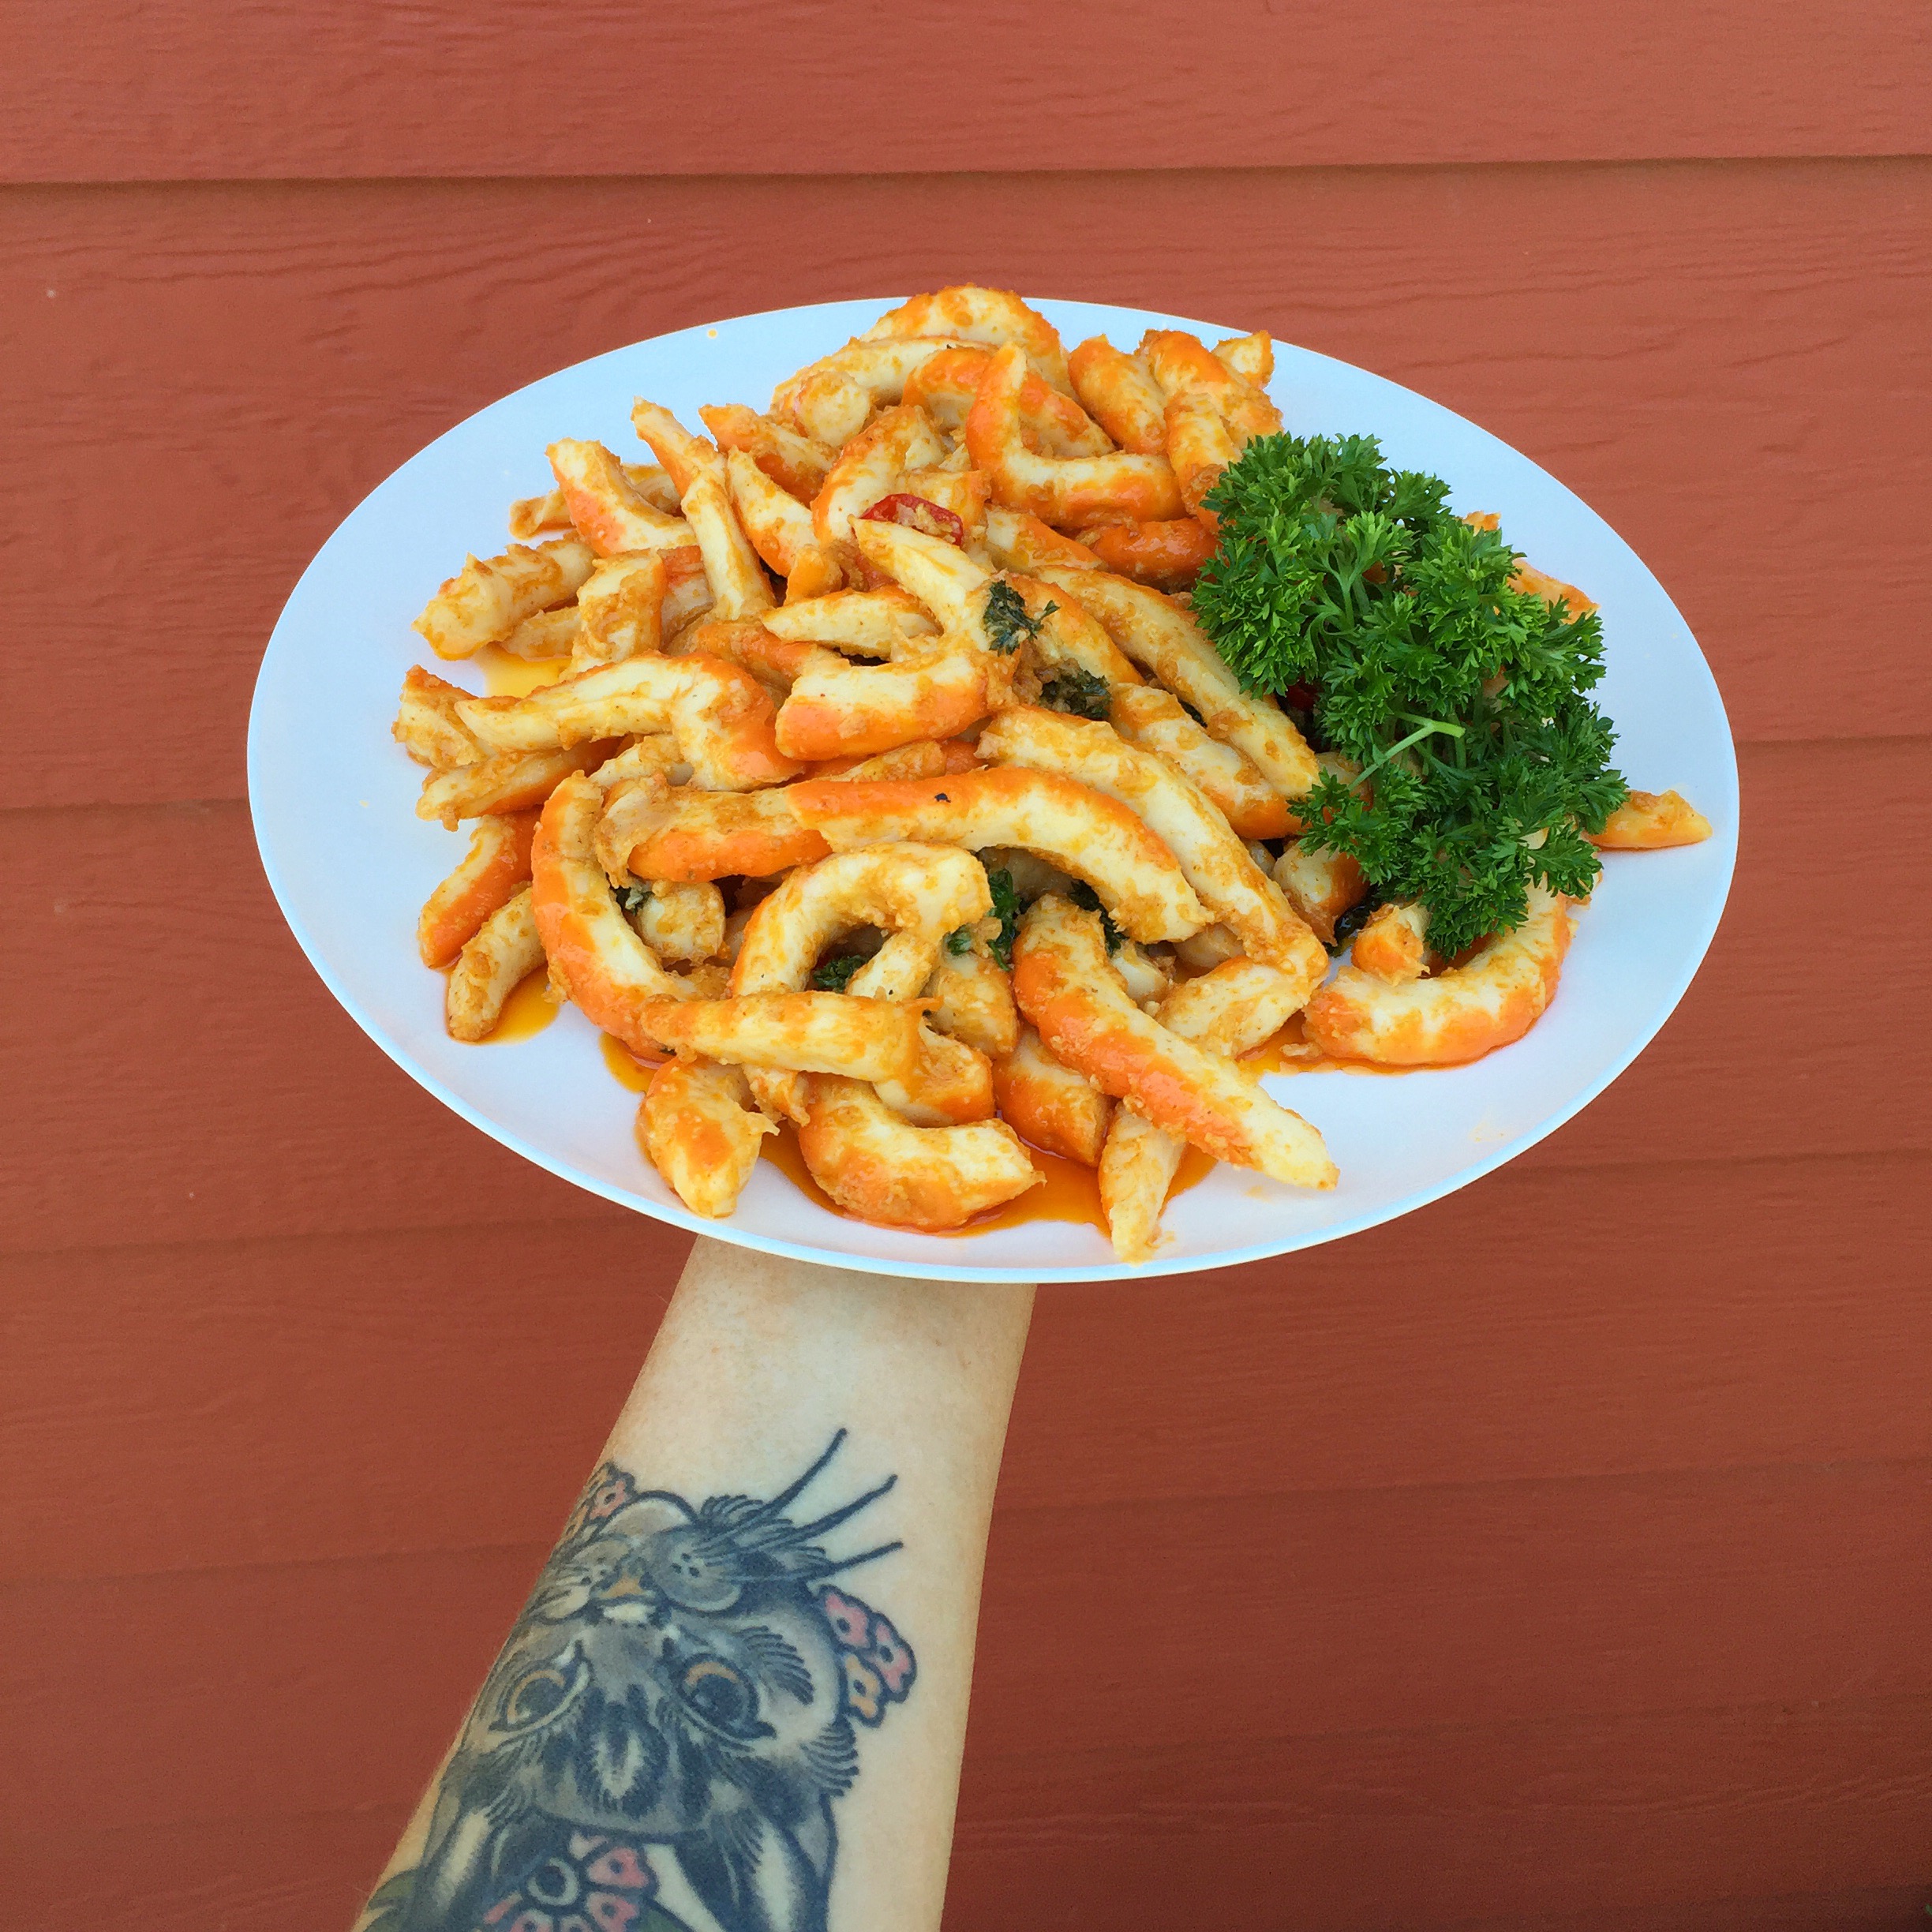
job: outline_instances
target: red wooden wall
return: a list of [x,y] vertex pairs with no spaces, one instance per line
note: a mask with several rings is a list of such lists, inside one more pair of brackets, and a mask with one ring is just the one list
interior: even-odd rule
[[1932,1894],[1932,1324],[1925,853],[1932,830],[1926,513],[1932,477],[1932,30],[1920,0],[1324,4],[863,9],[850,0],[668,7],[107,2],[8,8],[0,91],[8,683],[0,714],[7,1162],[0,1181],[0,1852],[11,1923],[58,1932],[343,1926],[511,1613],[650,1335],[684,1242],[520,1164],[422,1096],[335,1009],[282,928],[255,863],[243,796],[242,726],[260,644],[303,562],[365,490],[451,421],[556,365],[712,316],[968,277],[1256,324],[1416,385],[1499,432],[1582,492],[1650,560],[1705,643],[1738,730],[1747,821],[1733,905],[1704,973],[1651,1051],[1576,1123],[1484,1185],[1346,1245],[1224,1275],[1043,1296],[996,1521],[950,1917],[958,1928],[1903,1929]]

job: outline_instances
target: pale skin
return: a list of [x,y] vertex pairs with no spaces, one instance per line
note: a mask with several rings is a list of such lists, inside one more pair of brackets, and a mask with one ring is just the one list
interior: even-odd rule
[[[623,1923],[630,1932],[918,1932],[940,1925],[994,1483],[1035,1293],[1030,1284],[953,1285],[816,1267],[699,1238],[612,1435],[593,1485],[357,1926],[466,1932],[517,1893],[496,1926],[610,1865],[611,1851],[648,1861],[655,1877],[635,1890],[586,1891],[586,1923]],[[608,1812],[587,1809],[578,1769],[531,1743],[524,1771],[497,1773],[526,1740],[560,1738],[597,1695],[647,1697],[657,1732],[673,1739],[670,1786],[684,1764],[674,1736],[777,1780],[790,1763],[786,1728],[817,1725],[829,1711],[846,1770],[811,1791],[811,1818],[771,1828],[790,1795],[728,1770],[675,1831],[665,1822],[670,1796]],[[749,1497],[760,1511],[741,1513],[732,1562],[754,1537],[788,1522],[803,1530],[856,1503],[794,1559],[799,1582],[764,1608],[693,1598],[687,1573],[651,1567],[706,1498]],[[745,1657],[740,1644],[751,1621],[790,1633],[796,1689],[779,1687],[750,1667],[722,1704],[713,1658]],[[890,1695],[837,1648],[851,1643],[850,1603],[886,1646],[881,1666]],[[579,1828],[560,1876],[524,1840]],[[619,1533],[655,1511],[676,1526],[661,1541]],[[823,1668],[820,1655],[857,1670],[858,1689]],[[762,1827],[783,1852],[739,1848]],[[824,1581],[826,1564],[886,1549]],[[825,1602],[846,1635],[826,1637],[818,1627]],[[799,1761],[818,1765],[828,1757],[821,1732]],[[768,1649],[786,1648],[760,1627],[748,1632]],[[643,1567],[621,1574],[627,1552],[642,1552]],[[726,1871],[714,1855],[723,1843],[739,1863]],[[556,1687],[575,1679],[595,1688],[571,1695]],[[695,1689],[698,1716],[672,1694]],[[718,1824],[721,1807],[739,1809],[728,1830]],[[796,1500],[785,1493],[823,1459]]]

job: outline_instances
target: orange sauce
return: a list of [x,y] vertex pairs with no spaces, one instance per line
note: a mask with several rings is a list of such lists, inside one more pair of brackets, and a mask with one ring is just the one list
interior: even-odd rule
[[566,657],[526,661],[492,644],[479,649],[470,660],[482,673],[486,695],[521,696],[555,683],[564,672],[568,661]]
[[[1028,1153],[1045,1181],[1005,1205],[947,1234],[963,1237],[1041,1221],[1085,1223],[1106,1234],[1106,1222],[1101,1207],[1096,1174],[1092,1169],[1028,1145]],[[793,1125],[786,1122],[762,1141],[760,1152],[814,1204],[842,1218],[857,1219],[838,1207],[812,1178],[806,1166]],[[1217,1164],[1209,1157],[1191,1147],[1185,1151],[1169,1196],[1170,1200],[1198,1185]]]
[[533,1036],[549,1026],[556,1017],[560,1003],[551,993],[546,970],[541,966],[523,978],[506,1002],[497,1024],[484,1043],[513,1041]]
[[[540,966],[521,980],[507,1000],[495,1027],[478,1044],[507,1043],[530,1037],[546,1028],[556,1017],[560,1005],[550,993],[546,969]],[[454,968],[452,965],[439,969],[447,983]]]
[[655,1069],[664,1063],[664,1058],[649,1058],[636,1054],[624,1042],[607,1033],[600,1035],[600,1046],[606,1067],[619,1082],[631,1091],[641,1094],[649,1088]]
[[781,1122],[776,1133],[764,1136],[760,1144],[761,1158],[771,1163],[814,1204],[831,1213],[848,1219],[818,1184],[807,1170],[797,1139],[796,1126],[788,1121]]

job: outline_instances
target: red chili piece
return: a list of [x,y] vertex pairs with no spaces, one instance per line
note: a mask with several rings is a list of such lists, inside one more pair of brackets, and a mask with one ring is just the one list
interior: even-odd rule
[[964,549],[964,525],[957,512],[910,492],[895,492],[884,496],[862,514],[863,519],[894,522]]

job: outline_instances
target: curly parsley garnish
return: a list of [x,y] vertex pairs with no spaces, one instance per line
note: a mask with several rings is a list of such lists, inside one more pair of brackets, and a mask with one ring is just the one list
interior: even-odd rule
[[1601,868],[1581,830],[1598,830],[1627,789],[1608,762],[1615,733],[1585,694],[1603,675],[1600,620],[1509,586],[1519,557],[1495,532],[1476,529],[1447,509],[1447,485],[1429,475],[1388,469],[1375,438],[1279,436],[1256,439],[1206,499],[1219,520],[1219,545],[1193,590],[1193,612],[1247,688],[1281,695],[1301,684],[1315,691],[1314,722],[1333,749],[1359,763],[1369,799],[1348,779],[1327,774],[1298,809],[1305,819],[1322,818],[1321,844],[1355,857],[1381,898],[1418,900],[1428,908],[1431,948],[1448,955],[1522,920],[1530,882],[1580,897],[1591,890]]
[[1105,679],[1080,667],[1076,666],[1061,671],[1043,683],[1039,700],[1047,708],[1072,715],[1105,721],[1110,714],[1110,688]]
[[983,619],[989,642],[994,650],[1005,655],[1015,652],[1021,643],[1037,635],[1046,617],[1058,610],[1057,604],[1049,601],[1037,617],[1031,616],[1018,590],[1003,579],[997,579],[988,589]]
[[852,953],[833,957],[822,961],[815,967],[811,978],[811,986],[816,990],[841,993],[845,992],[853,975],[866,962],[866,955]]
[[998,964],[1004,968],[1011,969],[1012,946],[1020,926],[1022,911],[1010,871],[1004,868],[989,869],[987,875],[991,894],[991,913],[1000,923],[999,934],[990,942],[989,949]]

